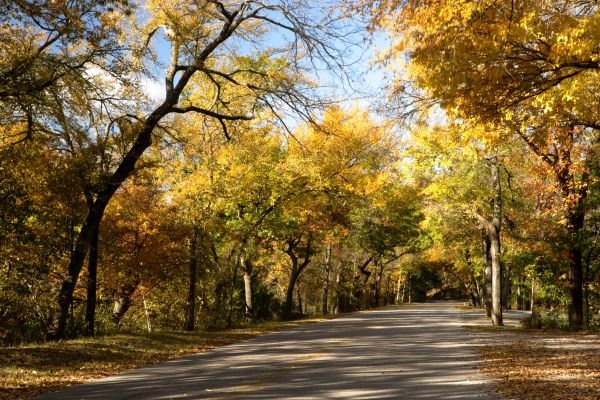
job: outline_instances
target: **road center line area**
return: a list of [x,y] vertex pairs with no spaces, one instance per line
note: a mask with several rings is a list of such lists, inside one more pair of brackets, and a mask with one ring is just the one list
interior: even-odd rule
[[390,308],[352,314],[339,318],[265,335],[202,353],[113,376],[38,397],[38,399],[198,399],[427,399],[498,399],[492,390],[490,380],[478,371],[478,360],[474,350],[476,339],[463,328],[465,321],[461,316],[466,313],[455,307],[457,303],[439,302]]

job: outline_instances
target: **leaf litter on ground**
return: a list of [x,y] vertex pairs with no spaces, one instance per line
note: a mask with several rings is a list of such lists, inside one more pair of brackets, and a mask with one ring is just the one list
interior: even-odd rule
[[538,330],[528,330],[513,328],[505,329],[478,329],[476,334],[481,340],[477,349],[483,360],[481,370],[492,377],[497,391],[507,398],[529,400],[561,400],[565,399],[582,400],[600,400],[600,335],[596,334]]
[[325,318],[317,318],[285,322],[274,322],[259,324],[244,328],[213,332],[162,332],[119,334],[106,336],[6,347],[0,347],[0,400],[14,400],[30,398],[46,392],[58,390],[66,387],[163,361],[220,347],[263,334],[308,323],[317,322]]

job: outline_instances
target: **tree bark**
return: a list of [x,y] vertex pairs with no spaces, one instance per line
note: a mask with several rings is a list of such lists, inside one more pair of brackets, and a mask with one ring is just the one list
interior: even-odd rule
[[386,307],[389,303],[390,305],[390,295],[391,293],[390,288],[390,284],[391,276],[388,274],[386,278],[386,286],[385,293],[384,304]]
[[231,280],[230,291],[229,289],[227,304],[228,302],[227,323],[228,328],[233,326],[234,307],[236,290],[237,283],[238,271],[242,258],[240,253],[238,253],[234,260]]
[[469,249],[467,247],[464,251],[464,255],[466,266],[467,264],[468,277],[465,281],[464,284],[469,293],[473,307],[479,307],[481,302],[480,295],[477,283],[477,280],[474,275],[472,263],[472,257]]
[[245,303],[245,315],[247,323],[252,323],[254,320],[253,295],[252,290],[252,282],[253,266],[251,261],[246,258],[242,259],[244,285]]
[[373,283],[374,289],[373,287],[374,306],[379,308],[380,302],[381,282],[381,278],[383,266],[383,264],[379,265],[381,264],[377,258],[374,262],[375,270],[375,278]]
[[482,308],[484,307],[483,301],[483,297],[484,297],[480,286],[478,281],[474,276],[473,279],[477,295],[478,304],[477,307]]
[[290,280],[286,292],[286,297],[282,312],[282,319],[287,320],[291,319],[293,315],[293,296],[296,283],[299,276],[298,269],[298,265],[296,261],[295,265],[293,260],[292,269],[290,276]]
[[493,212],[493,217],[492,224],[488,225],[488,229],[490,238],[490,253],[492,264],[492,321],[495,326],[503,326],[503,321],[501,299],[501,246],[500,237],[502,214],[502,197],[498,161],[495,155],[490,161],[491,174],[492,178],[492,183],[494,191]]
[[196,289],[198,262],[198,258],[197,243],[199,230],[196,224],[194,224],[190,241],[189,256],[189,280],[188,293],[186,307],[186,318],[185,331],[195,331],[196,302]]
[[323,290],[322,307],[322,311],[323,315],[327,315],[329,312],[328,301],[329,295],[329,291],[331,268],[331,258],[332,248],[330,243],[328,243],[327,248],[325,254],[325,280]]
[[335,314],[339,314],[341,310],[342,298],[342,288],[340,287],[341,279],[341,273],[340,268],[337,273],[336,275],[335,284],[335,304],[333,312]]
[[92,234],[90,245],[88,263],[87,291],[84,336],[94,336],[95,332],[96,293],[97,291],[97,271],[98,253],[99,231],[99,225]]
[[572,166],[571,151],[573,144],[574,129],[570,128],[565,146],[558,151],[559,162],[555,164],[554,168],[565,206],[566,228],[568,235],[567,251],[569,262],[569,276],[570,299],[568,306],[569,329],[577,330],[581,329],[583,324],[583,261],[579,235],[584,226],[585,214],[583,203],[587,195],[588,174],[586,170],[582,175],[582,182],[577,184]]
[[577,242],[578,233],[583,227],[583,217],[580,225],[578,222],[570,227],[570,241],[575,243],[570,243],[568,251],[569,265],[569,279],[570,299],[568,305],[569,328],[573,330],[581,330],[583,323],[583,270],[582,253],[579,244]]
[[502,272],[503,277],[502,292],[502,307],[506,310],[511,310],[511,293],[512,295],[511,286],[511,270],[510,266],[503,263],[502,265],[503,274]]
[[400,272],[398,275],[398,279],[396,283],[396,289],[395,304],[400,304],[403,300],[403,294],[401,290],[403,281],[402,279],[402,275]]
[[285,252],[289,257],[291,261],[291,267],[290,278],[286,293],[286,297],[282,312],[282,319],[287,320],[291,319],[293,316],[293,297],[294,289],[300,275],[310,262],[312,255],[312,236],[309,235],[306,246],[303,252],[303,258],[301,263],[298,256],[295,252],[298,245],[300,244],[302,237],[288,240],[288,244]]
[[530,303],[531,314],[529,324],[530,322],[530,328],[537,329],[541,329],[541,322],[539,318],[538,312],[536,290],[536,282],[535,278],[532,278],[531,289],[531,305]]
[[112,317],[113,322],[117,325],[117,329],[120,327],[121,321],[124,316],[129,309],[132,304],[132,300],[131,298],[136,289],[139,284],[139,280],[137,278],[134,283],[122,286],[114,302]]
[[500,240],[499,233],[493,226],[494,229],[490,229],[490,234],[492,266],[492,323],[496,326],[503,326],[503,321],[501,299],[501,282],[502,278],[501,276],[500,253]]
[[590,328],[590,321],[591,317],[590,313],[589,290],[589,280],[590,264],[591,252],[589,252],[586,260],[585,267],[585,281],[584,285],[585,291],[584,303],[585,311],[585,328],[588,329]]
[[408,303],[411,304],[412,302],[411,284],[411,275],[410,273],[408,274],[407,283]]
[[481,228],[482,248],[483,259],[485,264],[484,279],[485,279],[484,286],[484,301],[486,312],[487,317],[491,319],[492,313],[492,264],[490,248],[491,248],[490,238],[486,227]]
[[524,309],[523,305],[524,301],[523,294],[523,287],[522,283],[521,274],[517,275],[517,310],[522,310]]
[[302,298],[301,288],[300,281],[297,281],[296,288],[297,288],[298,308],[298,315],[302,316],[304,312]]
[[[367,283],[371,275],[371,273],[367,268],[373,260],[373,257],[370,257],[362,263],[354,275],[353,286],[354,284],[353,297],[358,304],[362,303],[362,299],[364,291],[364,287]],[[364,277],[364,282],[361,282],[361,277]],[[352,307],[356,308],[355,306]]]
[[[491,180],[494,196],[492,201],[493,207],[493,213],[491,222],[479,214],[477,216],[483,229],[483,235],[487,237],[489,241],[489,258],[491,266],[491,315],[492,323],[496,326],[502,326],[503,324],[501,299],[502,295],[501,252],[501,243],[500,238],[502,214],[502,195],[498,161],[497,156],[488,157],[488,163],[491,173]],[[488,271],[486,265],[486,291],[488,290],[487,285],[489,282],[487,277]],[[487,242],[484,237],[484,250],[486,247]],[[488,291],[486,294],[486,301],[490,295]]]

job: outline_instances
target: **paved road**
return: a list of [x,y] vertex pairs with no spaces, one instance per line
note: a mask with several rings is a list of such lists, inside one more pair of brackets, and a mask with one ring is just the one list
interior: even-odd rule
[[266,399],[493,399],[489,381],[476,371],[477,360],[473,350],[475,340],[461,326],[466,322],[460,318],[465,313],[457,309],[450,303],[431,303],[358,313],[341,318],[266,335],[203,353],[114,376],[46,395],[39,399]]

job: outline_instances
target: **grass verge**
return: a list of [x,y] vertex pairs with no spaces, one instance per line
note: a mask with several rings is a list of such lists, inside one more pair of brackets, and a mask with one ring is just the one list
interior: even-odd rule
[[0,347],[0,400],[24,399],[77,384],[166,360],[205,351],[278,330],[321,321],[326,318],[317,318],[285,322],[272,322],[260,324],[245,328],[213,332],[161,332],[130,334],[119,334],[101,337],[32,344],[10,347]]

